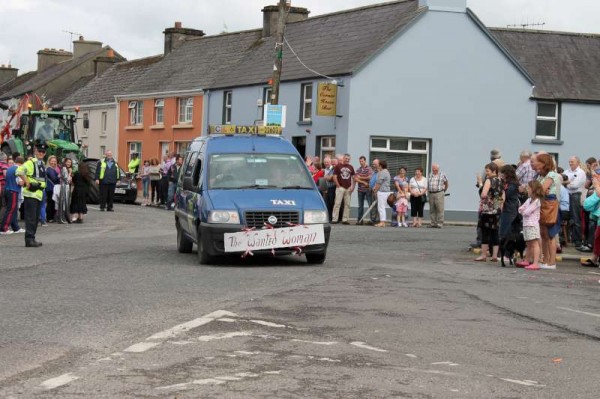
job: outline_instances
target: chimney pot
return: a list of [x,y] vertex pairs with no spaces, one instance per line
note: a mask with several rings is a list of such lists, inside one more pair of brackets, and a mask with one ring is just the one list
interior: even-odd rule
[[175,22],[174,27],[178,29],[181,29],[182,27],[182,23],[180,22]]
[[80,35],[79,38],[80,41],[83,41],[84,40],[84,36]]
[[201,37],[206,34],[201,30],[186,28],[181,28],[181,22],[175,22],[175,27],[167,28],[164,31],[164,54],[166,55],[182,45],[185,40],[189,37]]
[[[279,11],[279,6],[266,6],[261,10],[263,13],[263,37],[267,37],[276,34],[277,30]],[[286,2],[286,6],[288,7],[288,14],[287,21],[288,23],[306,20],[310,12],[308,9],[300,7],[290,7],[291,2]]]

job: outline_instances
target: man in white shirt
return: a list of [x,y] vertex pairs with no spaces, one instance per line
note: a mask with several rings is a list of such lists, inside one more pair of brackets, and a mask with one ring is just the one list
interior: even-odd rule
[[570,212],[570,227],[571,239],[576,248],[577,247],[581,246],[582,240],[581,207],[582,203],[581,198],[586,180],[586,174],[580,167],[580,162],[579,158],[574,156],[569,159],[569,169],[564,172],[568,178],[568,182],[566,182],[565,186],[569,192]]

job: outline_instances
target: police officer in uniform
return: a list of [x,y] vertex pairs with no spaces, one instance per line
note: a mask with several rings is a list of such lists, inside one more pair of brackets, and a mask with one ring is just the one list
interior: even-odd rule
[[113,212],[113,203],[116,184],[120,179],[120,168],[112,156],[112,151],[105,151],[105,158],[99,161],[96,170],[96,182],[99,186],[100,202],[100,211],[104,211]]
[[46,154],[46,143],[37,142],[35,146],[35,157],[26,161],[23,165],[18,168],[16,173],[23,181],[24,213],[26,227],[25,238],[25,247],[41,247],[42,243],[35,240],[38,222],[40,218],[41,205],[46,184],[46,169],[43,160]]

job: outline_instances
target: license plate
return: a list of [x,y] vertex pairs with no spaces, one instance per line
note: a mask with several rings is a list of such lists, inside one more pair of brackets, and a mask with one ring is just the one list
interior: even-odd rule
[[126,190],[121,188],[116,188],[115,191],[116,194],[125,194],[126,192]]

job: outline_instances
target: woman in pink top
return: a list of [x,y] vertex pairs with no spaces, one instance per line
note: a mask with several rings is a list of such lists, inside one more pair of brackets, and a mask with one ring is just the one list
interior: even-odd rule
[[541,202],[544,197],[544,191],[543,187],[539,181],[535,180],[528,183],[527,188],[528,200],[519,208],[519,212],[523,217],[523,233],[527,246],[527,259],[516,263],[516,267],[524,267],[528,270],[539,270],[540,244],[540,229],[539,225]]

